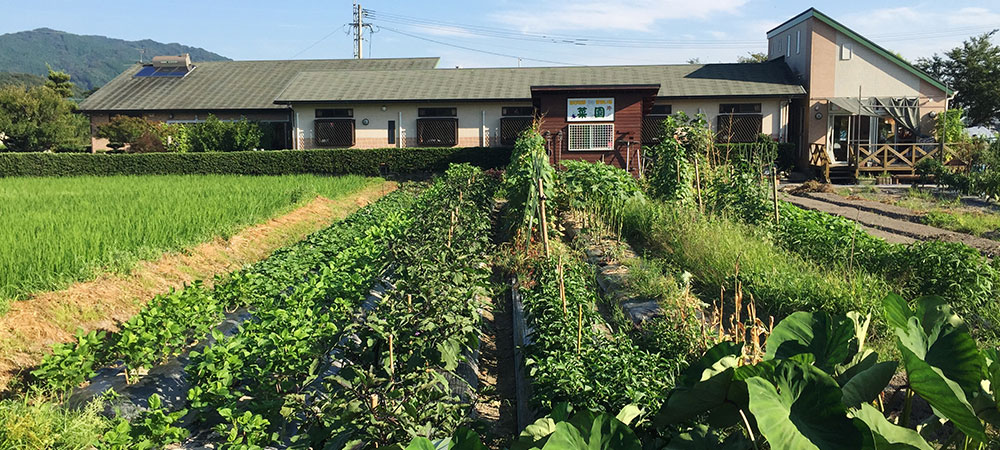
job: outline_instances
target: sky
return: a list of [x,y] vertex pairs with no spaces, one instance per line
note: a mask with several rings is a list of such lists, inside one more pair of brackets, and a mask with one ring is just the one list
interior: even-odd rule
[[[364,57],[440,56],[439,67],[477,67],[683,63],[696,57],[700,62],[734,62],[738,56],[766,50],[766,31],[812,6],[879,44],[912,60],[951,49],[972,35],[1000,27],[1000,1],[865,1],[849,0],[808,4],[796,1],[734,0],[583,0],[572,2],[545,0],[523,1],[504,0],[488,1],[411,1],[363,0],[362,5],[374,32],[365,31]],[[140,2],[120,0],[82,1],[32,1],[0,0],[0,34],[46,27],[78,34],[94,34],[129,40],[151,39],[200,47],[236,60],[353,58],[353,41],[347,24],[352,21],[353,1],[254,0],[232,1],[217,0]]]

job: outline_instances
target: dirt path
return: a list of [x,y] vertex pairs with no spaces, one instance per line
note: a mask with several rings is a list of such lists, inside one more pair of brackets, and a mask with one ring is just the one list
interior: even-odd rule
[[226,240],[220,238],[177,253],[166,253],[159,260],[142,262],[129,274],[105,274],[92,281],[76,283],[63,290],[41,293],[25,300],[12,303],[9,313],[0,317],[0,392],[20,372],[37,364],[54,343],[72,340],[75,330],[112,329],[138,312],[147,301],[156,295],[200,279],[210,283],[215,275],[231,272],[245,265],[262,259],[278,248],[298,241],[308,234],[326,226],[396,188],[395,182],[373,184],[355,193],[335,200],[319,197],[291,212],[245,229]]
[[820,193],[807,193],[802,196],[782,195],[782,199],[805,209],[816,210],[837,215],[856,221],[872,234],[885,239],[890,242],[907,243],[916,240],[926,241],[937,240],[963,243],[979,250],[985,255],[992,257],[1000,254],[1000,242],[917,223],[920,216],[905,208],[871,201],[847,199],[834,194]]

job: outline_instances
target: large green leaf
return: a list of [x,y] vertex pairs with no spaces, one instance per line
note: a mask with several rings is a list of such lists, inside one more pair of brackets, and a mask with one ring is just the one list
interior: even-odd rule
[[743,450],[752,448],[752,443],[744,437],[742,433],[736,432],[723,439],[718,435],[718,431],[713,429],[706,425],[698,424],[691,430],[678,434],[671,439],[663,450]]
[[762,377],[753,377],[746,380],[749,396],[749,408],[756,420],[761,434],[765,437],[773,449],[779,450],[820,449],[858,449],[862,443],[862,434],[846,416],[847,411],[841,399],[841,392],[833,378],[816,367],[793,361],[781,361],[775,369],[774,384]]
[[535,425],[540,426],[532,433],[522,432],[521,437],[511,445],[511,450],[533,450],[537,449],[554,450],[610,450],[614,449],[641,450],[641,445],[638,439],[628,426],[614,417],[607,414],[596,414],[587,410],[577,413],[567,421],[553,421],[551,417],[544,421],[536,421]]
[[653,423],[658,427],[664,427],[693,418],[725,404],[729,398],[731,386],[738,361],[737,357],[742,347],[738,344],[725,342],[716,345],[685,371],[681,378],[681,383],[669,393],[667,400],[653,419]]
[[449,450],[487,450],[487,447],[482,443],[479,435],[473,431],[464,427],[460,427],[454,434],[449,445]]
[[873,401],[886,387],[895,373],[898,363],[894,361],[885,361],[880,363],[875,364],[870,367],[855,374],[842,386],[843,398],[843,403],[849,407],[858,407],[859,405]]
[[860,409],[854,411],[850,414],[864,424],[863,428],[865,433],[865,448],[872,448],[876,450],[890,449],[895,450],[917,449],[922,450],[932,450],[931,446],[914,430],[890,423],[879,411],[869,404],[862,404]]
[[765,359],[786,359],[804,353],[814,355],[815,365],[830,374],[834,367],[847,361],[857,353],[859,344],[855,325],[853,321],[843,316],[831,316],[825,312],[800,312],[789,315],[776,326],[767,340]]
[[936,413],[952,421],[959,430],[976,440],[986,441],[985,427],[977,416],[971,400],[981,392],[980,382],[983,372],[983,359],[967,328],[962,321],[940,297],[922,297],[915,300],[916,308],[911,310],[899,296],[889,296],[884,301],[886,317],[897,337],[897,342],[911,387],[935,409]]

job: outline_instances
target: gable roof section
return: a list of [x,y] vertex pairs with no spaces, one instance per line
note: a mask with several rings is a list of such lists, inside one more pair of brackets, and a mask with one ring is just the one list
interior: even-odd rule
[[624,66],[545,67],[411,70],[387,72],[383,71],[306,71],[296,76],[276,99],[274,103],[323,102],[432,101],[437,100],[455,101],[516,100],[530,100],[532,86],[593,86],[660,85],[656,96],[677,98],[726,97],[794,96],[805,94],[804,89],[794,78],[784,61],[780,59],[764,63],[748,64],[732,64]]
[[814,18],[830,26],[892,62],[896,64],[949,95],[953,94],[952,90],[943,83],[889,51],[826,15],[814,8],[811,8],[766,32],[768,39],[789,29],[810,18]]
[[401,58],[367,59],[239,61],[195,62],[195,69],[182,78],[133,77],[144,66],[137,64],[131,67],[80,103],[80,110],[85,112],[108,111],[177,110],[251,110],[284,109],[281,105],[274,104],[274,99],[293,77],[304,71],[325,71],[431,69],[437,65],[438,58]]

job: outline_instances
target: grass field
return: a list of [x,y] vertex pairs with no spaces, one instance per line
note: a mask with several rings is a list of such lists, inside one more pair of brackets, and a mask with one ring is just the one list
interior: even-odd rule
[[349,195],[377,180],[358,176],[324,177],[306,175],[267,177],[210,175],[206,176],[81,177],[67,178],[22,178],[0,179],[0,313],[8,300],[22,298],[32,292],[56,289],[75,281],[91,278],[100,271],[127,271],[139,260],[154,258],[166,251],[176,250],[219,236],[226,237],[240,229],[291,209],[320,195],[332,198]]

